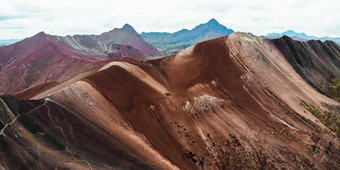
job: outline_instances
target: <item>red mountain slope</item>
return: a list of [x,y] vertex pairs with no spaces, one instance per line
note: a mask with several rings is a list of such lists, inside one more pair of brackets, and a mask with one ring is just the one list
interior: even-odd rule
[[[160,59],[137,63],[113,62],[106,65],[99,70],[83,78],[75,79],[71,82],[59,85],[31,96],[31,100],[22,100],[17,96],[18,101],[9,96],[0,96],[0,106],[2,127],[0,136],[1,166],[8,169],[47,168],[92,169],[214,169],[269,169],[273,168],[290,169],[338,169],[340,160],[339,151],[340,143],[334,132],[323,124],[307,109],[314,105],[317,109],[327,111],[338,117],[340,104],[318,93],[300,77],[275,45],[268,40],[242,33],[234,33],[228,36],[200,43],[171,56]],[[300,103],[307,103],[309,107],[304,106]]]
[[32,86],[53,81],[58,81],[62,82],[78,75],[86,73],[95,70],[99,68],[108,62],[113,61],[106,59],[125,56],[129,56],[137,58],[143,58],[146,56],[138,50],[129,46],[114,44],[110,45],[100,44],[89,38],[84,37],[82,42],[77,42],[81,38],[60,37],[48,35],[42,32],[32,37],[9,46],[0,47],[0,94],[12,94]]

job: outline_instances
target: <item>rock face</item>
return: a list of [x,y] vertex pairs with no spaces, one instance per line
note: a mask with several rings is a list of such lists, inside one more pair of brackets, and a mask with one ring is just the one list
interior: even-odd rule
[[191,30],[183,29],[177,32],[173,33],[163,33],[153,32],[147,33],[143,32],[141,35],[144,39],[150,43],[161,51],[166,55],[170,55],[190,46],[198,43],[204,41],[224,36],[228,35],[234,32],[232,29],[229,29],[219,23],[214,19],[210,19],[207,23],[201,24],[197,26]]
[[332,88],[333,79],[340,80],[340,46],[332,41],[326,41],[324,42],[312,40],[304,42],[295,41],[285,35],[281,38],[272,40],[272,41],[298,73],[311,85],[320,92],[331,97],[340,96],[338,91],[337,95]]
[[305,105],[312,105],[335,116],[339,116],[340,103],[326,97],[315,90],[297,73],[274,43],[269,40],[242,33],[235,33],[228,36],[200,43],[169,57],[136,63],[122,62],[111,62],[92,74],[69,82],[39,90],[29,89],[14,98],[9,96],[0,96],[0,117],[1,121],[0,150],[1,167],[7,169],[54,169],[112,169],[116,168],[129,169],[269,169],[273,168],[304,169],[338,169],[340,160],[339,140],[334,132],[320,122]]

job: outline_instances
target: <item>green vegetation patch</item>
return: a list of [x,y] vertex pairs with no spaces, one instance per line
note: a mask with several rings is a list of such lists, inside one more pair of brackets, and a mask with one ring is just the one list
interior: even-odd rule
[[307,103],[304,101],[302,101],[301,105],[303,106],[316,117],[320,120],[320,122],[330,129],[331,131],[335,132],[337,137],[340,137],[340,115],[332,112],[326,111],[324,111],[312,105]]
[[340,80],[334,79],[332,79],[332,88],[334,95],[333,99],[334,99],[339,102],[340,102]]

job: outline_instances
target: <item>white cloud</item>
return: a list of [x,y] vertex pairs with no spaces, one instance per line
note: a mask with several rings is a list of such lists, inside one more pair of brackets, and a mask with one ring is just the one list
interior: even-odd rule
[[300,32],[304,32],[310,35],[323,36],[327,35],[340,37],[340,1],[336,0],[256,0],[252,1],[246,0],[237,0],[233,1],[227,0],[167,0],[163,1],[155,0],[138,1],[134,0],[115,1],[109,0],[98,0],[94,1],[86,0],[36,0],[32,1],[22,0],[2,0],[0,7],[0,39],[13,38],[22,38],[30,36],[41,31],[51,34],[61,35],[74,34],[98,34],[129,23],[139,32],[146,31],[160,31],[173,32],[185,28],[190,29],[201,23],[207,22],[210,18],[215,18],[222,24],[237,31],[251,32],[258,35],[274,32],[282,32],[290,29]]

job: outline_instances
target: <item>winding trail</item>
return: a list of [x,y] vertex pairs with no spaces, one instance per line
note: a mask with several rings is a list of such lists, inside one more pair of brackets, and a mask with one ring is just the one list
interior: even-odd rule
[[[49,99],[47,98],[43,99],[46,101],[42,104],[38,106],[30,111],[26,113],[20,114],[16,117],[10,122],[8,123],[1,129],[0,134],[1,135],[7,136],[4,133],[4,131],[8,126],[13,125],[20,116],[23,115],[23,116],[29,114],[43,106],[46,105],[47,101],[49,101]],[[14,113],[9,109],[7,104],[0,98],[0,100],[4,106],[8,113],[10,113],[14,115]]]

